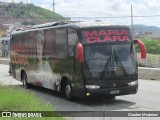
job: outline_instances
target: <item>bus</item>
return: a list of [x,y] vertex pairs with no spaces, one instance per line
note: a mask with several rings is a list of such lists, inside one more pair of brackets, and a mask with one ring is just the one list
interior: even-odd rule
[[16,79],[22,81],[24,88],[28,88],[33,85],[42,87],[63,93],[67,99],[71,100],[76,97],[81,98],[87,98],[93,96],[104,96],[112,98],[116,96],[132,94],[136,94],[138,90],[138,70],[135,46],[136,43],[139,46],[142,58],[146,58],[146,50],[144,45],[141,40],[133,40],[132,32],[128,26],[116,25],[109,25],[102,22],[53,22],[34,26],[34,27],[24,30],[16,31],[11,34],[11,62],[12,76]]

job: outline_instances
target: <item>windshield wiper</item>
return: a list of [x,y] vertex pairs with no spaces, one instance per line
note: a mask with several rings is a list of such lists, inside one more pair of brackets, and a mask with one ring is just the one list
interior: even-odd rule
[[107,72],[108,74],[107,78],[108,77],[109,77],[111,73],[111,68],[110,70],[109,66],[111,63],[111,58],[112,57],[108,58],[104,68],[102,72],[101,71],[100,76],[101,80],[105,75]]
[[90,75],[92,78],[92,74],[86,61],[84,62],[84,66],[87,71]]
[[[126,76],[128,76],[128,74],[126,70],[121,61],[117,56],[115,49],[113,47],[114,53],[114,55],[117,66],[123,71]],[[119,62],[120,65],[118,65]]]

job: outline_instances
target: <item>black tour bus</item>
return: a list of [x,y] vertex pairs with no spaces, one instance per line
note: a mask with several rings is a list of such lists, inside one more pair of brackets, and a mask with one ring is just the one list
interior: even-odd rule
[[138,70],[136,54],[134,43],[139,45],[142,59],[146,57],[146,50],[144,44],[139,40],[133,40],[132,32],[129,27],[125,26],[117,25],[108,25],[102,22],[95,22],[91,23],[87,22],[52,22],[54,23],[49,23],[35,26],[29,29],[17,31],[12,33],[11,38],[11,62],[12,76],[16,79],[22,81],[25,88],[27,88],[34,85],[50,89],[64,93],[67,99],[72,99],[73,97],[86,98],[90,96],[95,96],[102,95],[108,97],[113,97],[121,95],[136,94],[138,89]]

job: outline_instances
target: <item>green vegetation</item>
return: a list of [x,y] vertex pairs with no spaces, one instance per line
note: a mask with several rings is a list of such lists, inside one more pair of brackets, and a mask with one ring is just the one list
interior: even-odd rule
[[[39,98],[37,97],[32,92],[27,92],[23,89],[19,87],[11,87],[11,86],[0,86],[0,111],[52,111],[53,110],[52,105],[50,103],[46,103]],[[49,119],[53,119],[53,118],[42,118],[40,120],[45,120],[45,119],[48,119],[49,120]],[[59,117],[58,119],[62,120],[62,117]],[[32,118],[28,118],[28,119],[26,118],[27,120]],[[55,120],[57,120],[57,118],[54,118]],[[17,118],[15,119],[16,120]],[[34,118],[34,119],[36,119]]]
[[156,54],[160,54],[160,41],[158,40],[152,40],[146,39],[141,41],[145,44],[147,52],[147,53]]
[[5,110],[13,111],[11,110],[18,111],[32,111],[30,110],[34,111],[38,110],[41,111],[45,111],[49,110],[48,111],[52,110],[52,107],[50,103],[45,104],[39,99],[35,97],[33,93],[29,92],[31,93],[26,92],[24,89],[15,87],[14,89],[14,87],[0,86],[1,99],[0,100],[0,111]]
[[[159,58],[160,50],[160,40],[153,40],[147,39],[143,39],[142,41],[145,45],[147,53],[147,58],[143,60],[139,60],[139,66],[144,67],[155,67],[156,64],[159,64],[160,56]],[[136,45],[136,51],[139,52],[140,52],[138,45]]]
[[6,4],[1,4],[0,7],[0,19],[5,20],[11,21],[9,20],[13,19],[23,21],[23,24],[32,24],[32,25],[36,23],[36,24],[40,23],[49,22],[58,21],[62,21],[66,19],[60,15],[56,13],[53,13],[52,11],[36,6],[35,6],[32,4],[27,4],[29,5],[20,3],[19,4],[13,3],[8,3]]
[[[147,53],[148,54],[160,54],[160,40],[153,40],[147,39],[143,39],[142,41],[145,45]],[[136,50],[139,52],[140,51],[137,45],[136,46]]]

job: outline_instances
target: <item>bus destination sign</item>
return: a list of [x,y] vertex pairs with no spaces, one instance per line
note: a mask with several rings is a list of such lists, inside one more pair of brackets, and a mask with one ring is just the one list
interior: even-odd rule
[[85,30],[82,32],[83,38],[83,42],[87,44],[96,43],[104,43],[119,42],[131,42],[131,38],[128,30],[124,29],[117,29],[109,30],[101,29],[99,30]]

